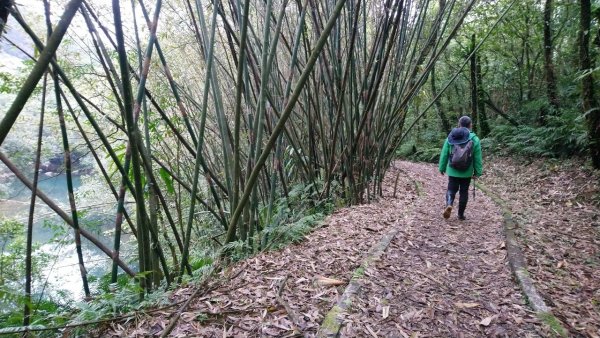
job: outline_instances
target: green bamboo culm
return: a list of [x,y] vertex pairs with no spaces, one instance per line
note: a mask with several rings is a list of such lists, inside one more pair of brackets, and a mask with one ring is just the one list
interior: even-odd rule
[[71,0],[66,6],[61,19],[50,37],[46,46],[42,51],[35,65],[26,80],[21,87],[17,95],[0,123],[0,145],[2,145],[7,135],[26,104],[41,78],[46,71],[68,28],[73,18],[77,12],[83,0]]
[[[89,300],[90,294],[90,290],[83,255],[81,241],[81,233],[79,223],[79,216],[77,210],[74,194],[72,168],[72,159],[64,113],[61,97],[61,92],[60,85],[58,81],[58,72],[52,69],[56,109],[58,117],[62,140],[64,155],[64,160],[65,172],[69,205],[71,212],[71,217],[73,221],[74,237],[77,256],[85,297]],[[51,38],[52,30],[50,15],[50,3],[46,0],[44,2],[47,31],[48,38]]]
[[264,165],[273,147],[287,120],[290,116],[294,107],[311,72],[329,36],[346,1],[347,0],[338,0],[332,14],[329,19],[325,28],[318,40],[305,67],[304,71],[297,82],[294,90],[280,118],[253,169],[247,181],[244,191],[232,216],[230,221],[226,239],[227,243],[232,242],[235,237],[236,226],[243,210],[245,205],[248,201],[257,179],[260,171]]
[[[203,101],[201,111],[200,125],[198,135],[198,140],[196,152],[196,157],[194,167],[192,189],[191,195],[193,196],[197,194],[199,186],[200,167],[204,161],[202,153],[203,148],[207,113],[208,101],[208,96],[211,82],[210,80],[212,72],[214,47],[216,24],[216,17],[217,11],[214,9],[211,27],[210,39],[207,46],[208,48],[206,75],[205,85],[203,91]],[[184,272],[184,267],[188,264],[191,233],[193,224],[196,199],[191,199],[190,204],[190,208],[187,219],[186,228],[184,236],[184,249],[182,255],[179,282],[181,282]],[[199,14],[203,10],[198,6]]]
[[[234,210],[238,203],[241,183],[241,151],[240,147],[241,141],[241,126],[242,104],[242,99],[245,81],[244,80],[244,70],[246,66],[246,50],[248,35],[248,27],[250,0],[245,0],[243,7],[243,11],[241,15],[241,27],[240,48],[237,67],[235,95],[234,112],[234,138],[233,151],[234,161],[233,165],[234,169],[234,173],[232,181],[233,185],[232,187],[233,191],[232,197],[230,200],[230,210]],[[227,230],[230,225],[224,230]]]
[[32,279],[33,263],[32,259],[33,245],[33,227],[37,188],[38,187],[39,171],[41,159],[41,155],[43,131],[46,101],[47,81],[47,74],[45,74],[43,82],[40,113],[40,119],[38,131],[35,160],[33,181],[27,227],[26,243],[25,274],[25,302],[23,316],[23,326],[29,326],[32,307],[31,299]]
[[[136,198],[136,221],[138,228],[138,263],[140,272],[151,271],[150,256],[149,248],[150,244],[147,220],[145,216],[145,206],[143,192],[141,167],[137,140],[140,135],[134,119],[133,95],[130,81],[129,68],[125,47],[120,10],[120,5],[118,0],[112,0],[112,6],[113,10],[115,31],[118,47],[117,51],[119,60],[121,75],[125,113],[125,119],[131,148],[132,166]],[[140,285],[142,289],[152,289],[151,279],[146,278],[145,274],[139,274]],[[143,293],[140,293],[140,297],[143,297]]]

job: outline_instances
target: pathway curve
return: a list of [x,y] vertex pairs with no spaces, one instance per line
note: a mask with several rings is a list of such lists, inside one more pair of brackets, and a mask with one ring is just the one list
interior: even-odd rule
[[[324,221],[324,225],[307,236],[305,241],[274,252],[263,253],[233,266],[221,275],[226,282],[191,302],[182,314],[170,337],[198,336],[207,337],[314,337],[326,314],[338,300],[356,270],[365,259],[368,251],[395,228],[400,230],[381,258],[369,266],[360,280],[362,287],[344,319],[341,337],[425,337],[436,336],[477,337],[486,336],[531,337],[545,335],[538,321],[523,300],[506,263],[500,212],[494,204],[480,192],[471,203],[467,213],[468,221],[460,222],[454,214],[448,221],[441,218],[446,180],[432,165],[398,162],[388,171],[383,198],[372,204],[340,209]],[[176,310],[171,309],[138,318],[128,323],[114,323],[104,334],[110,336],[160,335]],[[190,297],[193,289],[181,289],[174,294],[171,301],[176,302]],[[393,196],[397,176],[397,197]]]

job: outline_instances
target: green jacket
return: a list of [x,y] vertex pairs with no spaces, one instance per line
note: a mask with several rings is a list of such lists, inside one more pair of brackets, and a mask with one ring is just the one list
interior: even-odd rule
[[442,173],[446,173],[450,176],[463,178],[475,176],[481,176],[483,171],[481,147],[480,140],[474,132],[470,132],[470,136],[469,139],[473,141],[473,160],[469,168],[463,171],[455,169],[449,166],[449,157],[451,149],[451,145],[449,143],[447,138],[444,144],[440,155],[439,166],[439,171]]

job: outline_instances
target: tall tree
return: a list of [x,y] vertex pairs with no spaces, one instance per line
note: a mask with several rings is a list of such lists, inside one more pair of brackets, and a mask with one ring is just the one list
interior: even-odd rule
[[[450,130],[451,126],[449,121],[447,115],[444,110],[440,98],[434,101],[436,111],[440,119],[441,128],[445,132]],[[435,80],[436,80],[435,75],[435,67],[432,67],[430,77],[431,75],[431,91],[434,98],[438,95]]]
[[479,97],[478,92],[477,69],[477,63],[475,38],[475,34],[472,34],[471,39],[470,56],[470,80],[471,102],[471,116],[473,123],[473,129],[476,133],[479,129],[479,117],[478,110],[479,106],[478,101]]
[[[552,19],[553,15],[553,4],[552,0],[546,0],[543,14],[544,18],[543,23],[544,30],[543,39],[544,65],[546,87],[546,91],[548,99],[553,111],[559,108],[559,102],[557,90],[556,79],[554,70],[553,55]],[[540,113],[540,122],[543,126],[546,122],[546,116],[548,112],[543,108]]]
[[485,108],[485,92],[483,88],[483,75],[481,67],[481,56],[479,52],[476,52],[476,79],[477,83],[476,87],[477,91],[477,106],[480,128],[480,133],[482,137],[486,137],[490,133],[490,129]]
[[600,168],[600,110],[594,94],[594,82],[592,70],[592,61],[589,49],[591,21],[591,4],[590,0],[580,0],[580,16],[579,45],[579,52],[580,70],[585,74],[582,78],[582,88],[581,93],[583,110],[587,120],[591,155],[592,162],[595,168]]

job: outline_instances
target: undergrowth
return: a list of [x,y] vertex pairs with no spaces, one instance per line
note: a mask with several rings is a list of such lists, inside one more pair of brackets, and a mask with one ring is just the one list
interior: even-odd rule
[[[492,127],[490,134],[485,137],[480,136],[482,149],[485,155],[503,156],[507,155],[521,157],[565,158],[586,155],[589,145],[588,135],[585,126],[584,116],[576,110],[563,109],[557,114],[548,116],[545,125],[539,125],[536,121],[523,117],[518,117],[519,121],[524,121],[523,125],[515,126],[507,123],[503,120],[498,119],[491,123]],[[416,132],[403,143],[397,150],[397,157],[414,161],[434,163],[438,162],[441,148],[448,133],[435,129]],[[534,116],[538,115],[530,112]],[[519,115],[528,115],[524,113]]]
[[[299,183],[292,187],[286,196],[278,199],[273,203],[273,209],[270,214],[267,206],[263,206],[259,215],[260,224],[265,224],[264,228],[253,237],[251,241],[245,243],[241,241],[232,242],[224,248],[230,251],[232,260],[240,260],[248,257],[258,252],[281,248],[300,241],[311,231],[329,214],[336,208],[333,200],[319,200],[319,192],[323,189],[322,182],[318,182],[316,187],[312,184]],[[337,186],[333,184],[331,189],[335,190]]]
[[411,137],[399,147],[396,154],[399,158],[406,159],[413,161],[420,162],[434,163],[438,162],[440,153],[446,134],[436,129],[428,129],[424,131],[416,132],[416,136]]
[[575,114],[566,113],[561,116],[549,116],[546,126],[532,126],[526,125],[517,127],[510,125],[498,125],[492,129],[492,132],[489,138],[482,140],[482,146],[493,153],[554,158],[562,158],[583,155],[587,150],[588,144],[587,133],[583,122],[581,118]]
[[[208,278],[217,278],[213,273],[222,250],[228,250],[230,262],[242,260],[264,251],[275,250],[300,241],[311,231],[321,224],[322,220],[335,209],[335,205],[342,205],[344,201],[334,204],[334,200],[321,200],[319,194],[323,187],[322,182],[317,182],[318,186],[301,183],[291,187],[286,196],[274,200],[271,210],[265,205],[260,210],[258,224],[264,224],[263,228],[248,241],[235,241],[226,245],[221,245],[225,235],[217,224],[207,218],[199,221],[195,229],[191,245],[190,260],[192,275],[184,275],[181,285],[173,282],[169,287],[164,283],[140,300],[142,291],[137,280],[124,274],[120,274],[116,283],[111,283],[110,273],[97,277],[89,275],[89,279],[93,292],[93,299],[89,301],[64,301],[59,304],[42,298],[35,308],[37,315],[33,319],[31,327],[42,328],[89,322],[96,322],[130,313],[144,311],[151,308],[158,308],[170,304],[170,297],[173,291],[180,287],[199,283]],[[0,288],[0,298],[11,303],[11,311],[0,311],[0,334],[10,334],[11,328],[16,329],[22,324],[23,318],[22,309],[24,299],[12,297]],[[86,335],[89,325],[70,329],[70,335]],[[44,337],[55,336],[58,331],[53,330],[39,331],[35,336]],[[170,265],[172,275],[178,273],[178,267],[173,261]],[[335,191],[338,187],[334,184],[331,188]],[[135,257],[128,257],[130,261],[135,261]],[[24,253],[19,249],[19,257]],[[15,287],[13,295],[18,294]],[[18,243],[21,250],[22,245]]]

